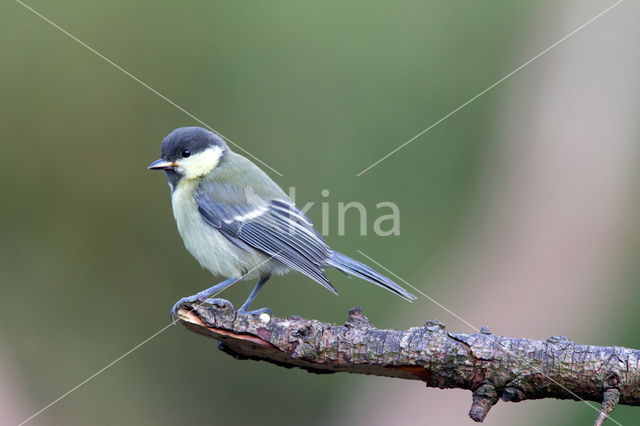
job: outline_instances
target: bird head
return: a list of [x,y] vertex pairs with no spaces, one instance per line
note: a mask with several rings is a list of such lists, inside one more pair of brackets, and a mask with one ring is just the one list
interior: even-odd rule
[[213,171],[218,165],[225,154],[229,149],[223,139],[214,133],[205,129],[197,127],[183,127],[174,130],[163,139],[161,147],[161,158],[149,165],[147,169],[156,170],[164,170],[172,188],[182,179],[198,179]]

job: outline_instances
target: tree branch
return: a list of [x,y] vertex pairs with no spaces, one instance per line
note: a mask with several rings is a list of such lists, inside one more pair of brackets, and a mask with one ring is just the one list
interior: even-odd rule
[[640,405],[640,351],[626,348],[579,345],[562,336],[555,336],[543,341],[496,336],[484,326],[480,333],[470,334],[447,332],[440,321],[429,321],[423,326],[402,331],[378,329],[356,308],[350,311],[348,320],[343,326],[298,317],[278,318],[264,314],[257,316],[236,313],[231,307],[185,304],[179,311],[178,320],[190,330],[217,340],[220,349],[238,359],[263,360],[286,368],[298,367],[314,373],[346,372],[424,381],[428,387],[468,389],[472,391],[472,405],[468,416],[481,423],[490,409],[499,400],[517,402],[529,399],[551,398],[596,401],[603,405],[595,425],[601,425],[618,403],[635,406]]

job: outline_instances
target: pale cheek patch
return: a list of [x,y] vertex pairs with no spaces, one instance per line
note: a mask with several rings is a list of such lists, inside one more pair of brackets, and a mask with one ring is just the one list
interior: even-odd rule
[[222,149],[218,147],[213,147],[187,158],[181,159],[176,162],[179,166],[178,170],[186,179],[193,179],[201,177],[209,173],[218,165],[222,153]]

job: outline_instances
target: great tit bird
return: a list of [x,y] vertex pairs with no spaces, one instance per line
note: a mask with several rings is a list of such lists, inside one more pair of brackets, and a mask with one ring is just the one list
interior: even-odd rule
[[257,284],[238,312],[257,314],[271,311],[265,308],[249,312],[250,305],[260,290],[273,274],[282,274],[295,270],[311,278],[336,295],[336,290],[324,274],[324,269],[332,267],[380,286],[411,302],[417,298],[383,275],[341,253],[331,250],[309,220],[294,204],[281,188],[265,173],[248,159],[232,151],[221,137],[210,131],[197,127],[185,127],[174,130],[161,143],[161,158],[149,165],[148,169],[164,171],[169,182],[174,217],[180,234],[188,251],[211,273],[228,277],[225,281],[192,296],[181,298],[170,311],[173,319],[182,303],[204,302],[223,306],[229,303],[222,299],[209,299],[212,295],[241,280],[258,279]]

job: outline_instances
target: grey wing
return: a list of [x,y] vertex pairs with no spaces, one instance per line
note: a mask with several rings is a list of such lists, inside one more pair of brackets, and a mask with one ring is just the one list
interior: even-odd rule
[[338,293],[325,276],[322,269],[333,252],[314,229],[309,219],[288,200],[274,200],[257,203],[224,203],[214,201],[208,191],[196,191],[195,199],[200,213],[205,221],[216,228],[227,238],[239,247],[244,249],[248,246],[276,259],[287,266],[304,274],[316,281],[332,292]]

